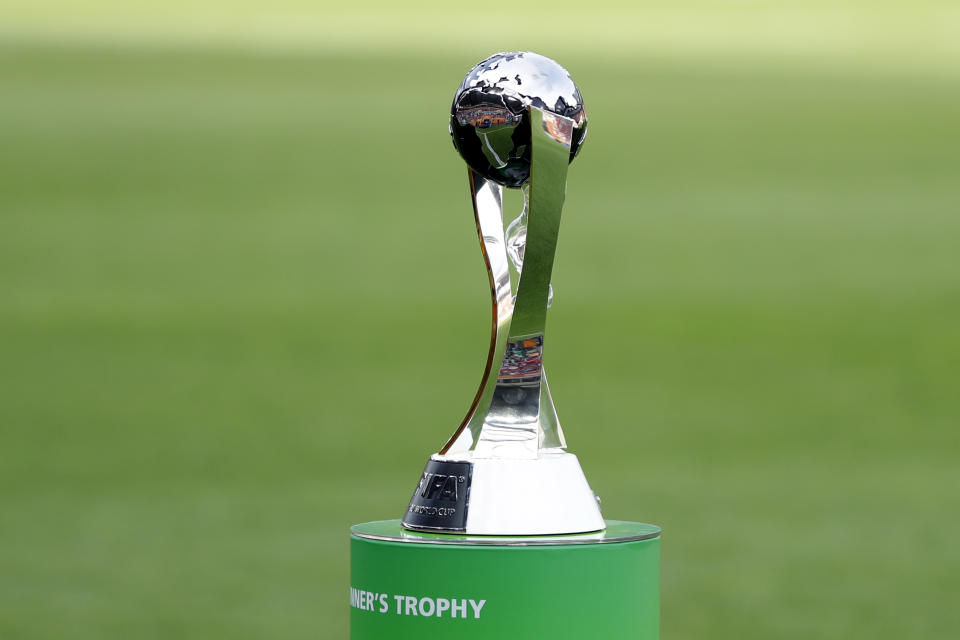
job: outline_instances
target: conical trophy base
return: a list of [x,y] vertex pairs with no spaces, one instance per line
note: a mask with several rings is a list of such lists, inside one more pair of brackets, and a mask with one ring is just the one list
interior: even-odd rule
[[471,535],[555,535],[593,532],[603,530],[605,526],[596,496],[589,486],[576,456],[565,451],[547,452],[542,451],[536,459],[474,458],[470,455],[444,456],[435,453],[429,460],[404,516],[403,525],[406,529],[421,531],[460,533]]

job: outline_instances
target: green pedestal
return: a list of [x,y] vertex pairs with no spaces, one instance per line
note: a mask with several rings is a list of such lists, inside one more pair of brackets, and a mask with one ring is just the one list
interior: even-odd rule
[[652,525],[608,520],[606,531],[596,534],[525,537],[499,537],[417,533],[404,530],[397,519],[356,525],[351,530],[351,640],[425,639],[435,637],[501,639],[627,638],[651,640],[659,639],[659,528]]

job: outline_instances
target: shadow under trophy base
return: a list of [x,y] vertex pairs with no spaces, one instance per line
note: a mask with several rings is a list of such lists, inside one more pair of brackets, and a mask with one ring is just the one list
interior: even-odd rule
[[[583,144],[587,122],[579,90],[561,65],[536,53],[499,53],[474,66],[458,89],[451,109],[450,128],[455,147],[467,162],[477,230],[489,277],[493,314],[490,344],[483,378],[466,417],[443,447],[429,459],[402,519],[372,522],[351,528],[351,637],[355,640],[382,638],[419,638],[449,631],[461,638],[576,638],[600,634],[653,640],[659,637],[659,528],[653,525],[602,519],[598,499],[588,484],[577,457],[568,451],[543,366],[546,318],[552,299],[551,275],[566,188],[567,168]],[[502,199],[503,187],[523,189],[524,212],[504,230]]]

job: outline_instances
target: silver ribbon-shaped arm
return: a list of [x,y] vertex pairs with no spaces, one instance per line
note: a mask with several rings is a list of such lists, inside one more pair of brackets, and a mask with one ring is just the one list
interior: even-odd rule
[[487,361],[481,385],[463,422],[440,452],[444,456],[472,450],[472,457],[536,458],[541,448],[564,448],[565,444],[543,369],[544,337],[551,276],[564,197],[574,121],[530,106],[529,111],[532,143],[528,218],[523,262],[515,302],[510,288],[509,265],[503,229],[502,187],[470,171],[470,181],[478,232],[490,280],[493,312],[493,326]]

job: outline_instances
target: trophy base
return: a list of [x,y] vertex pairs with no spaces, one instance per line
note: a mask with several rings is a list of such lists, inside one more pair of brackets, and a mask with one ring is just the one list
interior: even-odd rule
[[351,527],[351,640],[418,639],[450,636],[459,640],[501,638],[537,639],[628,638],[651,640],[659,639],[659,528],[654,525],[608,520],[602,532],[564,536],[500,537],[420,533],[404,529],[398,519],[362,524]]
[[434,454],[428,462],[402,521],[404,527],[417,531],[465,533],[471,535],[541,535],[570,534],[599,531],[605,527],[596,496],[590,488],[576,456],[561,450],[540,452],[538,457],[530,459],[474,458],[467,455],[445,456]]

